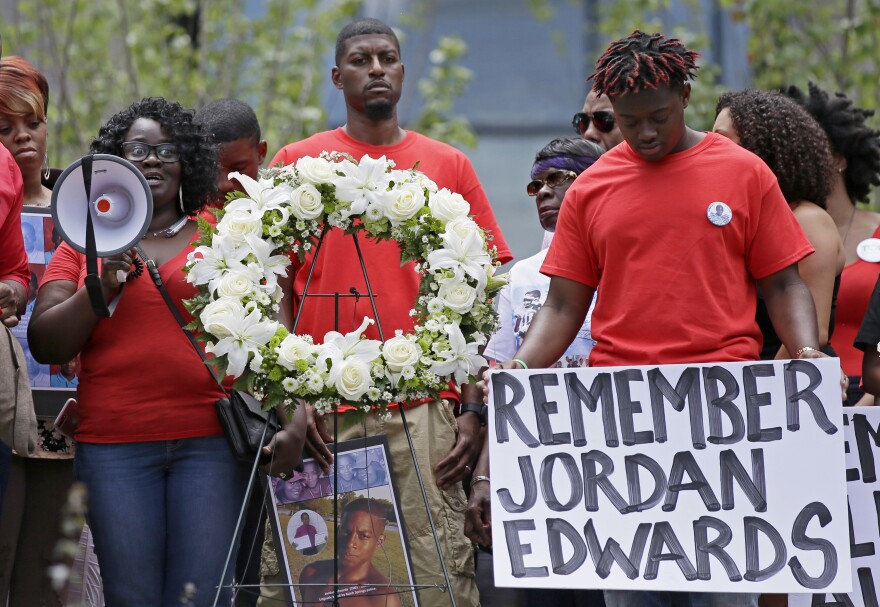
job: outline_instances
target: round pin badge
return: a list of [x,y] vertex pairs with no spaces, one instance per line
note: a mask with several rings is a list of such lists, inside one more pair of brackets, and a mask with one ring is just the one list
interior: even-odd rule
[[876,238],[869,238],[860,242],[857,247],[857,256],[864,261],[872,263],[880,262],[880,239]]
[[732,218],[732,211],[728,205],[720,201],[716,201],[709,204],[707,211],[707,217],[712,224],[720,227],[729,224]]

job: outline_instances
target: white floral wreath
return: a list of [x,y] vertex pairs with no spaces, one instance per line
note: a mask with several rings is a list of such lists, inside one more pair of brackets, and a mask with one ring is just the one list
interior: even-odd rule
[[[283,403],[291,410],[299,398],[312,403],[323,413],[344,402],[365,411],[375,408],[387,415],[387,403],[434,397],[453,379],[460,385],[487,363],[478,351],[497,324],[490,297],[505,284],[505,277],[495,277],[497,248],[488,246],[486,233],[469,217],[470,205],[460,195],[439,187],[417,169],[396,170],[393,161],[363,156],[360,161],[339,152],[323,152],[317,157],[302,157],[294,165],[262,171],[258,181],[237,173],[229,174],[243,185],[245,192],[231,196],[223,209],[215,210],[218,220],[216,227],[200,217],[200,237],[187,265],[187,280],[198,288],[198,295],[185,303],[195,319],[189,327],[199,333],[220,372],[240,378],[236,385],[265,400],[267,407]],[[318,345],[310,335],[292,335],[275,319],[283,295],[277,277],[286,273],[292,252],[301,260],[314,247],[325,225],[399,243],[402,262],[413,261],[422,275],[418,297],[410,314],[416,320],[413,333],[398,331],[384,343],[363,337],[363,331],[375,321],[366,317],[358,330],[344,335],[331,330]]]

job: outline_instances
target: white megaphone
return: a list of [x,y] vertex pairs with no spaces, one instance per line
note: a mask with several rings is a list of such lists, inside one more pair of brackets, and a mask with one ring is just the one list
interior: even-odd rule
[[151,191],[141,172],[126,160],[112,155],[96,154],[86,156],[68,166],[56,182],[52,195],[52,214],[55,227],[64,241],[86,256],[86,270],[85,285],[94,313],[101,318],[111,316],[121,295],[122,287],[109,305],[105,302],[98,270],[97,258],[110,256],[126,251],[139,242],[146,232],[152,218],[153,204]]
[[64,241],[81,253],[87,253],[87,211],[91,216],[95,241],[95,250],[98,257],[108,257],[128,250],[145,235],[152,217],[153,205],[152,195],[148,184],[141,172],[131,163],[120,157],[104,154],[93,154],[91,158],[91,182],[87,192],[83,171],[83,159],[79,159],[67,167],[59,177],[53,189],[51,207],[55,226]]

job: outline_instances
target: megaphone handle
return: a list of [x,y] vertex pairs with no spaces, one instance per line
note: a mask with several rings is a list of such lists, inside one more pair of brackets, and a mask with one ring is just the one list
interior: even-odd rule
[[[112,311],[105,302],[103,291],[97,266],[97,249],[91,213],[91,187],[93,159],[91,155],[87,155],[82,158],[81,166],[86,197],[86,257],[87,275],[85,279],[85,285],[94,313],[99,317],[111,317]],[[118,301],[118,294],[114,301]],[[113,308],[115,309],[115,302]]]

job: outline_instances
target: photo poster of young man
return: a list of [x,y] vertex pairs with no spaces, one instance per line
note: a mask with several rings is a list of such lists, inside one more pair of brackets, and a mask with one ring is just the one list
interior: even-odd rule
[[54,223],[50,208],[25,206],[21,215],[22,234],[28,257],[30,280],[26,309],[17,326],[12,328],[12,332],[20,341],[27,363],[27,370],[33,392],[35,408],[38,416],[55,417],[69,398],[75,397],[79,373],[79,365],[78,358],[59,364],[41,364],[32,356],[27,339],[27,331],[37,294],[39,283],[55,251],[62,241],[58,233],[54,228]]
[[[335,467],[326,475],[312,459],[304,459],[303,470],[286,479],[270,477],[273,511],[270,516],[280,569],[286,578],[288,607],[312,604],[333,603],[335,588],[341,607],[418,607],[395,479],[385,438],[376,436],[339,443]],[[336,532],[339,536],[336,558],[338,574],[334,585],[334,545]],[[338,492],[334,498],[334,472],[338,473]],[[334,499],[337,506],[338,525],[334,525]]]

